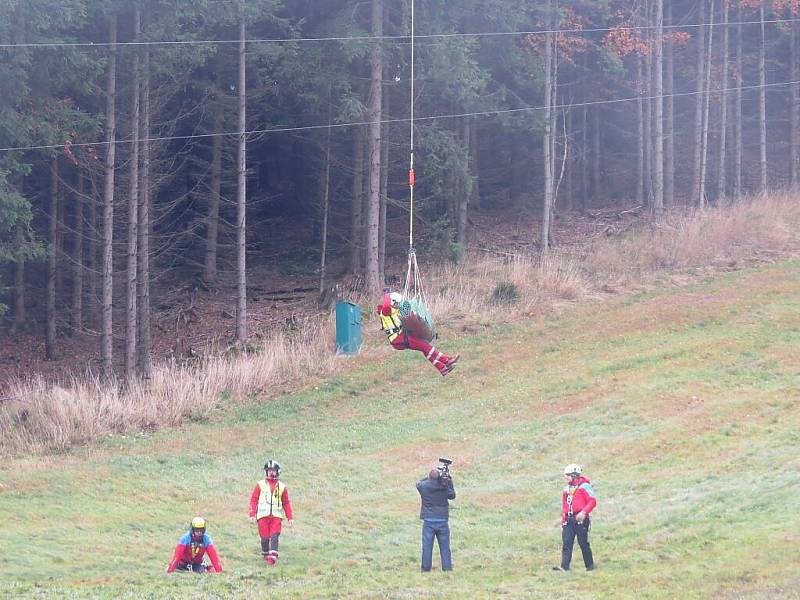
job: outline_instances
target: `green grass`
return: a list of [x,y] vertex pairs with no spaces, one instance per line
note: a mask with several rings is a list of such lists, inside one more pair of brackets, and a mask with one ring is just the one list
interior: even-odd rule
[[[0,595],[37,598],[256,598],[677,598],[799,596],[800,588],[793,548],[800,542],[792,500],[800,495],[800,415],[800,262],[787,262],[765,268],[732,273],[678,289],[661,290],[572,308],[557,316],[499,326],[472,338],[444,339],[442,347],[463,354],[458,371],[443,380],[415,352],[392,353],[384,363],[356,360],[347,373],[274,400],[232,408],[223,417],[162,432],[111,438],[63,456],[18,458],[0,465],[0,545],[3,555]],[[457,497],[451,515],[455,572],[418,573],[420,527],[415,483],[440,455],[452,455]],[[583,463],[600,497],[591,535],[598,570],[553,573],[560,547],[558,520],[562,465],[575,461]],[[257,536],[247,521],[247,502],[264,460],[279,459],[296,509],[296,527],[283,529],[280,566],[268,569],[260,561]],[[205,515],[227,571],[217,576],[165,575],[164,570],[177,540],[194,514]]]

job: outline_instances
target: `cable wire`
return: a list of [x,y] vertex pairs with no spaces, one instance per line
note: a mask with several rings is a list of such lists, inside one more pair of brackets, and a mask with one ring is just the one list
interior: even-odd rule
[[[373,121],[356,121],[354,122],[257,129],[240,132],[225,132],[144,138],[137,140],[139,142],[152,142],[212,138],[218,136],[260,135],[279,133],[365,126],[372,125]],[[623,103],[631,101],[686,97],[704,93],[703,89],[667,94],[644,96],[638,95],[621,98],[552,105],[553,109],[564,109]],[[517,114],[531,111],[544,110],[542,105],[507,109],[499,109],[461,113],[456,113],[414,117],[414,121],[432,121],[468,117],[495,116],[506,114]],[[110,144],[129,144],[134,141],[128,138],[111,142],[105,141],[23,146],[0,148],[0,152],[39,150],[51,149],[106,146]],[[711,93],[718,94],[740,90],[744,91],[800,84],[800,80],[773,82],[762,85],[758,84],[712,90]],[[376,123],[386,124],[409,123],[410,118],[383,119]]]
[[[239,44],[239,39],[207,40],[160,40],[121,42],[34,42],[10,44],[0,44],[0,49],[11,49],[80,48],[101,48],[111,46],[121,47],[132,46],[159,46],[231,44]],[[598,33],[614,31],[644,31],[656,29],[656,25],[638,25],[634,26],[616,26],[600,28],[582,28],[506,31],[439,33],[415,35],[417,39],[457,38],[466,37],[506,37],[551,34],[565,34]],[[341,36],[294,38],[266,38],[246,39],[246,44],[269,43],[301,43],[324,42],[369,41],[395,41],[411,44],[410,36],[405,35],[383,36]],[[711,27],[749,25],[761,25],[761,20],[744,21],[714,22],[662,25],[663,30]],[[763,20],[763,24],[785,24],[799,22],[800,18]]]

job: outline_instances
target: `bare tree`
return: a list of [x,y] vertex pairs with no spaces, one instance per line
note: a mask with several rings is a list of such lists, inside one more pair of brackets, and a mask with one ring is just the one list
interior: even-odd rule
[[718,175],[717,196],[720,200],[724,198],[726,194],[726,175],[727,125],[728,94],[729,46],[729,36],[728,17],[729,13],[728,4],[723,0],[721,9],[722,11],[722,32],[723,38],[722,42],[721,75],[720,118],[720,126]]
[[[704,72],[706,60],[705,51],[705,26],[698,26],[697,31],[697,65],[696,69],[697,93],[695,101],[694,156],[693,183],[690,195],[690,199],[696,202],[704,201],[700,196],[702,159],[702,143],[705,76]],[[703,23],[705,19],[705,8],[706,0],[699,0],[697,23]]]
[[[790,115],[790,179],[792,186],[800,185],[800,165],[798,161],[800,157],[799,141],[800,133],[800,84],[792,83],[789,89]],[[798,22],[791,23],[789,67],[791,81],[797,82],[800,77],[800,67],[798,63],[798,41],[799,37],[797,32]]]
[[383,35],[383,0],[372,0],[372,34],[376,39],[370,52],[370,84],[368,108],[368,154],[369,158],[368,173],[368,195],[366,209],[366,290],[373,297],[377,297],[381,291],[383,278],[379,272],[379,236],[381,161],[381,121],[383,60],[380,39]]
[[59,177],[58,158],[54,157],[51,162],[50,172],[51,176],[50,195],[50,208],[48,216],[49,230],[48,241],[49,241],[47,269],[46,314],[46,330],[45,343],[46,359],[51,360],[57,359],[56,336],[56,279],[58,246],[57,242],[58,230],[58,211]]
[[645,89],[643,83],[643,58],[641,54],[636,54],[636,70],[637,78],[636,82],[637,102],[637,170],[636,199],[637,205],[643,205],[645,200],[645,144],[650,142],[645,137],[645,128],[644,95]]
[[236,226],[237,236],[237,272],[238,280],[237,291],[236,336],[238,344],[244,345],[247,338],[247,317],[246,242],[246,79],[245,4],[244,0],[240,0],[239,47],[238,76],[238,129],[239,133],[237,163],[237,222]]
[[709,27],[707,51],[707,61],[704,72],[706,77],[703,94],[704,98],[703,111],[701,145],[701,156],[700,187],[698,193],[698,202],[701,206],[706,204],[706,178],[708,158],[708,141],[711,86],[712,61],[713,53],[714,13],[714,0],[711,0],[710,4],[709,19]]
[[766,46],[765,23],[765,15],[764,0],[759,3],[760,39],[758,61],[759,85],[759,137],[760,159],[761,193],[766,193],[768,189],[767,156],[766,85]]
[[77,189],[74,196],[75,216],[75,222],[73,234],[74,241],[73,254],[73,276],[72,299],[72,327],[75,332],[81,332],[83,328],[83,300],[84,260],[83,256],[85,185],[85,179],[79,167],[77,171]]
[[[139,336],[138,368],[141,378],[148,379],[152,377],[152,342],[150,300],[150,233],[151,161],[151,110],[150,87],[151,74],[150,69],[150,46],[145,46],[142,60],[141,119],[141,160],[139,194],[138,255],[138,318]],[[148,16],[146,12],[143,16],[145,23]]]
[[550,245],[549,235],[550,229],[550,222],[554,198],[553,196],[554,184],[552,146],[553,96],[553,89],[555,85],[553,78],[553,41],[554,35],[552,31],[552,0],[546,0],[545,7],[545,51],[544,108],[544,128],[543,143],[544,177],[544,197],[541,236],[541,252],[546,254]]
[[114,13],[110,20],[110,47],[107,65],[106,98],[106,151],[104,172],[105,176],[103,201],[104,203],[102,245],[103,243],[102,282],[103,293],[102,302],[102,357],[104,373],[110,379],[113,375],[113,242],[114,194],[116,114],[115,109],[116,91],[117,17]]
[[[673,40],[669,38],[666,48],[666,74],[664,86],[665,103],[664,110],[665,141],[664,152],[664,204],[670,207],[674,202],[674,173],[675,169],[674,122],[674,57]],[[665,18],[668,24],[672,26],[672,3],[668,1],[664,7],[666,14]]]
[[326,291],[326,281],[328,230],[329,208],[330,180],[331,144],[332,130],[332,119],[331,84],[329,84],[328,95],[328,126],[326,132],[325,154],[323,163],[322,176],[322,216],[321,247],[320,270],[320,282],[319,286],[320,302],[324,298]]
[[656,215],[664,209],[664,131],[663,114],[664,110],[663,87],[663,0],[655,0],[655,18],[656,24],[653,62],[654,66],[655,137],[654,160],[655,173],[654,182],[654,193],[653,210]]
[[743,9],[740,1],[737,10],[736,63],[736,82],[735,105],[735,147],[734,170],[734,187],[733,194],[736,199],[743,194],[742,181],[743,137],[742,103],[743,95],[743,27],[742,23],[743,17]]
[[[139,164],[140,91],[140,80],[138,48],[134,47],[133,54],[133,80],[131,96],[131,148],[128,205],[127,260],[127,292],[126,315],[125,375],[128,383],[133,383],[136,378],[137,352],[137,292],[138,250]],[[137,3],[134,9],[134,42],[138,42],[140,36],[141,20],[141,9]]]

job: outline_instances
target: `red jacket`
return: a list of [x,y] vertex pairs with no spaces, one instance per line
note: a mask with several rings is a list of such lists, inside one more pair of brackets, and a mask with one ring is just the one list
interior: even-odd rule
[[222,572],[220,561],[211,537],[207,534],[203,535],[199,542],[192,540],[191,533],[186,533],[179,541],[174,551],[172,559],[168,567],[167,572],[173,572],[179,565],[183,566],[187,564],[202,564],[204,554],[208,554],[214,569],[218,573]]
[[572,491],[572,515],[581,512],[588,516],[595,507],[597,503],[594,491],[588,478],[584,477],[580,477],[574,483],[565,487],[562,493],[562,512],[561,519],[563,524],[567,522],[570,509],[568,498]]
[[[249,516],[254,518],[257,514],[258,503],[260,495],[260,488],[257,483],[250,497]],[[281,496],[281,501],[285,515],[288,520],[293,520],[293,511],[288,493],[288,488],[285,488],[283,493]],[[270,485],[270,489],[274,491],[275,487],[277,484],[278,480],[267,479],[267,480]]]

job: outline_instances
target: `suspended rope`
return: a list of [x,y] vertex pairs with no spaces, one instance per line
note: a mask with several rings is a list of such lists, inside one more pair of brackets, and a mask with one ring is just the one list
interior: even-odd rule
[[425,304],[425,294],[414,246],[414,186],[415,182],[414,159],[414,87],[415,77],[414,73],[415,63],[415,11],[414,0],[411,0],[411,29],[410,88],[410,136],[409,181],[409,236],[408,263],[403,295],[405,300],[401,308],[401,315],[405,328],[413,335],[430,341],[436,337],[431,315]]

